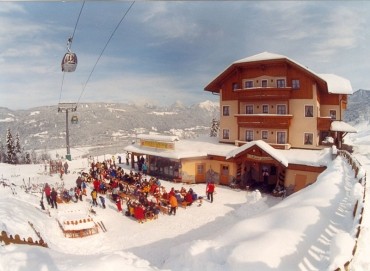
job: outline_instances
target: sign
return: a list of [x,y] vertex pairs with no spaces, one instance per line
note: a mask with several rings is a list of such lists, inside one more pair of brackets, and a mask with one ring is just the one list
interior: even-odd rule
[[249,160],[260,161],[272,161],[274,160],[270,157],[262,156],[258,156],[250,154],[247,154],[247,158],[251,159]]
[[141,146],[146,147],[154,148],[159,149],[165,149],[174,150],[174,143],[164,142],[155,141],[149,140],[141,140]]

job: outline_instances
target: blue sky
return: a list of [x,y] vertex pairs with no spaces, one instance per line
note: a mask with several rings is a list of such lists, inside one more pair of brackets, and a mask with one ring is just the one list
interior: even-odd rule
[[169,105],[179,101],[187,106],[207,100],[217,101],[218,97],[202,90],[208,83],[234,61],[265,51],[285,55],[318,73],[333,73],[351,80],[353,90],[370,89],[370,12],[370,2],[364,1],[156,1],[135,2],[105,50],[89,80],[89,76],[99,56],[116,26],[132,2],[124,1],[86,1],[77,27],[71,49],[77,54],[79,63],[75,72],[66,74],[62,85],[63,73],[59,65],[66,50],[66,41],[72,34],[82,5],[81,1],[69,2],[34,2],[12,1],[0,3],[0,106],[12,109],[25,109],[47,105],[56,105],[60,102],[114,102],[147,103],[159,105]]

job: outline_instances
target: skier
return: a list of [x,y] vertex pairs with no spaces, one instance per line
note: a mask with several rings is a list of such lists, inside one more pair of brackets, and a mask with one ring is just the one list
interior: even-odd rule
[[47,184],[49,183],[46,183],[44,189],[44,191],[48,205],[52,204],[51,203],[50,197],[51,193],[51,189],[49,185]]
[[97,191],[95,189],[91,192],[92,200],[92,205],[94,206],[98,206],[98,204],[96,200],[97,198]]
[[106,208],[105,203],[105,198],[103,196],[99,196],[103,210],[104,209]]
[[122,210],[121,201],[121,199],[118,195],[116,198],[116,205],[119,212],[123,211]]
[[50,195],[51,207],[52,208],[54,208],[54,205],[56,209],[58,208],[57,205],[57,197],[58,193],[57,192],[53,187]]

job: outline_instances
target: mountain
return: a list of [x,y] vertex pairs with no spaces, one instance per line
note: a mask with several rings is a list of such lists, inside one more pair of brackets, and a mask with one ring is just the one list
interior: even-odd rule
[[353,124],[357,124],[364,121],[369,121],[370,117],[370,110],[369,106],[370,102],[370,90],[359,89],[359,90],[354,93],[354,94],[349,96],[347,108],[345,115],[344,120],[348,122],[352,122]]
[[[69,112],[68,121],[71,147],[110,145],[114,148],[118,146],[124,147],[135,138],[137,134],[153,132],[172,135],[177,135],[183,138],[195,137],[200,134],[209,134],[213,117],[219,119],[219,107],[218,103],[208,101],[190,106],[185,106],[179,103],[166,107],[161,107],[147,104],[143,105],[112,103],[89,103],[79,104],[76,112]],[[18,131],[21,140],[21,144],[25,150],[38,149],[49,149],[62,148],[66,146],[66,113],[58,112],[58,106],[45,106],[30,109],[14,111],[6,108],[0,108],[0,134],[1,142],[5,143],[6,131],[9,127],[14,137]],[[70,121],[73,115],[78,117],[78,123],[73,125]]]

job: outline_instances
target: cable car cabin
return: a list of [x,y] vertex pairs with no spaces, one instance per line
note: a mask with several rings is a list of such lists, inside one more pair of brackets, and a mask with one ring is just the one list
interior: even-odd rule
[[72,124],[77,124],[78,122],[78,117],[76,116],[72,116],[71,121]]
[[77,64],[77,56],[76,54],[71,52],[67,52],[64,56],[61,65],[63,73],[64,72],[73,72],[76,70]]

